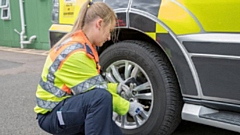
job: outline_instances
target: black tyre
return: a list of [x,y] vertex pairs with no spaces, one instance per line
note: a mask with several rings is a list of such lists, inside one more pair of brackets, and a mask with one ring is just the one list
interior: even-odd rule
[[102,67],[103,72],[105,72],[106,78],[109,82],[119,82],[124,80],[130,77],[134,77],[136,81],[134,91],[124,93],[122,96],[123,97],[128,100],[133,100],[145,105],[145,109],[146,117],[139,117],[135,119],[128,115],[123,116],[119,116],[116,120],[117,125],[121,127],[124,134],[127,135],[168,135],[172,133],[177,127],[181,120],[182,99],[178,83],[173,69],[167,58],[163,52],[150,44],[140,41],[130,41],[125,41],[119,42],[107,48],[100,56],[100,64]]

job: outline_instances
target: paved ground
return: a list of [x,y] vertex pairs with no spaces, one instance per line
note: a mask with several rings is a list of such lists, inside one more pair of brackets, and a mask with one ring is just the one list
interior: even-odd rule
[[[0,99],[0,135],[48,135],[39,128],[35,119],[36,115],[33,111],[35,104],[35,92],[40,76],[45,59],[48,52],[46,51],[32,50],[30,49],[28,50],[13,48],[0,47],[0,92],[1,90]],[[240,135],[237,133],[202,125],[188,122],[183,122],[181,125],[173,135]]]
[[[38,83],[43,64],[46,56],[41,54],[37,55],[30,54],[24,53],[17,53],[13,50],[13,52],[7,51],[0,51],[0,92],[1,90],[0,99],[0,135],[46,135],[46,133],[42,132],[38,127],[35,119],[36,115],[33,111],[35,104],[35,93],[36,87]],[[27,50],[30,52],[31,50]],[[37,53],[38,51],[34,52]]]

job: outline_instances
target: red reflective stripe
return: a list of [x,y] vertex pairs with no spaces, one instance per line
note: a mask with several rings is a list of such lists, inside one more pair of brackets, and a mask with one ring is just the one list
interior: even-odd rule
[[67,94],[71,94],[71,89],[66,86],[66,84],[64,84],[62,88],[62,90],[66,92]]
[[[54,46],[50,51],[50,57],[53,62],[59,55],[60,55],[63,50],[64,50],[69,46],[75,43],[79,43],[83,45],[84,47],[84,49],[79,49],[72,52],[61,62],[59,68],[57,69],[61,69],[61,68],[64,63],[71,55],[77,51],[82,51],[86,52],[87,56],[95,61],[95,62],[97,66],[98,67],[96,67],[99,73],[100,73],[100,65],[98,64],[99,62],[99,57],[96,49],[90,42],[84,33],[80,30],[81,31],[78,31],[74,34],[73,34],[71,38],[72,38],[72,40],[63,45],[57,50],[56,49],[57,46]],[[85,44],[89,44],[88,45],[92,51],[92,52],[94,56],[90,55],[92,54],[87,53],[86,49]]]
[[97,65],[97,69],[99,74],[100,74],[100,71],[101,67],[98,63]]
[[95,63],[96,62],[94,58],[95,57],[88,53],[85,54],[91,59],[94,59]]
[[72,37],[75,38],[72,40],[76,41],[75,40],[83,44],[87,43],[89,46],[92,46],[91,42],[90,42],[84,33],[80,30],[78,31],[74,34],[73,35]]
[[69,46],[75,43],[73,42],[69,42],[63,45],[62,45],[57,51],[55,46],[54,48],[50,50],[50,57],[53,62],[61,53],[63,51]]

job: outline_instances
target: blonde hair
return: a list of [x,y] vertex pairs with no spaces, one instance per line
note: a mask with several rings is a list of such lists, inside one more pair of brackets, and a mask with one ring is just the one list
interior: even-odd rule
[[[86,24],[90,23],[96,19],[98,17],[102,18],[105,23],[106,24],[110,24],[117,21],[117,16],[111,8],[106,4],[102,2],[91,2],[91,0],[87,0],[83,5],[73,26],[71,31],[68,33],[55,44],[54,46],[59,45],[61,45],[62,42],[69,38],[75,33],[83,28]],[[115,32],[113,36],[116,36]]]

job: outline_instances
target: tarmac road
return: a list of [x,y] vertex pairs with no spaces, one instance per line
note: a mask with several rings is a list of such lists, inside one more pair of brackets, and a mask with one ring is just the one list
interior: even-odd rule
[[[35,103],[35,93],[38,82],[40,78],[40,74],[46,57],[47,52],[42,51],[10,49],[5,48],[3,49],[0,48],[0,92],[1,90],[0,99],[0,135],[49,135],[44,132],[38,127],[35,114],[33,110]],[[232,132],[216,128],[189,122],[183,122],[177,130],[172,135],[239,135],[239,133]]]
[[48,135],[42,131],[38,127],[36,119],[35,121],[36,116],[33,110],[35,103],[35,93],[38,82],[40,77],[40,73],[42,69],[46,56],[42,56],[38,55],[28,54],[12,52],[0,51],[0,91],[1,89],[0,100],[0,135]]

